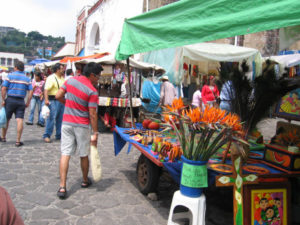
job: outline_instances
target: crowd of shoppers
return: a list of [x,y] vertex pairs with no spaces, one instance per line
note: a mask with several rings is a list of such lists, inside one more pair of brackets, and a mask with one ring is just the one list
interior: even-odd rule
[[[55,140],[61,140],[60,181],[60,187],[57,193],[58,198],[64,198],[67,196],[66,183],[69,160],[71,155],[77,150],[81,159],[82,176],[83,176],[81,187],[86,188],[92,183],[88,178],[89,164],[88,155],[90,144],[97,146],[98,134],[98,127],[97,113],[98,99],[97,86],[100,75],[103,69],[100,64],[90,63],[85,66],[83,73],[76,71],[76,77],[71,69],[65,70],[65,66],[59,63],[55,64],[52,69],[53,74],[50,75],[35,71],[31,77],[27,76],[24,71],[24,63],[20,61],[16,61],[13,73],[9,73],[3,82],[1,89],[2,105],[5,109],[7,121],[6,125],[2,130],[2,134],[0,137],[0,142],[6,142],[6,134],[12,117],[14,114],[17,122],[17,131],[16,148],[25,145],[21,140],[23,128],[23,124],[25,109],[30,105],[30,110],[28,119],[25,123],[30,126],[34,124],[35,109],[38,108],[37,117],[37,125],[44,128],[43,140],[47,143],[51,142],[51,136],[55,127]],[[50,112],[48,118],[44,119],[41,111],[42,107],[48,107]]]

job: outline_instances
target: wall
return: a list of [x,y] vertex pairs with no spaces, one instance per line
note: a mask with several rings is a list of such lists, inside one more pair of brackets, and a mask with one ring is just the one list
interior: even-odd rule
[[76,37],[75,55],[77,55],[85,46],[86,28],[86,20],[88,13],[89,7],[87,6],[85,6],[80,12],[77,17]]
[[[148,11],[155,9],[168,4],[178,1],[179,0],[143,0],[145,1],[144,4],[145,5],[146,5],[146,1],[148,1]],[[145,9],[144,12],[146,11]]]
[[19,60],[23,62],[24,62],[24,54],[14,53],[0,52],[0,65],[3,66],[11,68],[15,67],[14,66],[14,62],[15,60]]
[[[88,16],[86,24],[85,55],[89,55],[93,54],[97,52],[109,52],[114,55],[121,37],[122,31],[123,22],[125,18],[129,18],[141,14],[143,9],[143,0],[102,0],[100,5],[95,9],[93,13]],[[99,27],[99,44],[95,44],[95,40],[97,33]]]

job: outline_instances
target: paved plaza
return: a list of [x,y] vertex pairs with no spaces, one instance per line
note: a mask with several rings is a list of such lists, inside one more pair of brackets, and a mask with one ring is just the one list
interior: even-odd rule
[[79,157],[75,156],[71,158],[68,176],[67,187],[70,196],[65,200],[61,200],[56,197],[56,192],[59,186],[59,175],[58,168],[60,153],[60,142],[56,141],[49,144],[44,143],[42,139],[43,128],[37,127],[36,125],[30,126],[25,125],[23,140],[25,145],[19,148],[15,147],[16,128],[14,119],[12,123],[7,136],[7,143],[0,143],[0,185],[6,189],[10,195],[17,209],[24,220],[25,224],[35,225],[52,224],[60,225],[67,224],[101,224],[105,225],[112,224],[166,224],[172,193],[158,201],[152,201],[140,193],[136,185],[136,173],[135,175],[136,164],[139,156],[139,152],[133,149],[131,153],[127,155],[125,150],[117,157],[114,156],[113,147],[113,135],[110,133],[100,135],[100,142],[99,147],[101,158],[103,176],[101,180],[87,189],[80,188],[81,176],[81,172],[79,164]]
[[[102,179],[87,189],[80,188],[81,172],[79,164],[79,156],[75,155],[71,158],[68,176],[67,185],[69,196],[66,200],[60,200],[55,196],[59,186],[59,172],[58,168],[60,155],[60,142],[55,140],[48,144],[43,142],[42,137],[44,129],[35,125],[30,126],[24,124],[22,139],[24,146],[15,148],[16,130],[16,122],[13,117],[8,131],[6,143],[0,143],[0,185],[7,190],[26,225],[87,225],[112,225],[116,224],[129,225],[146,225],[167,224],[168,216],[173,194],[179,186],[166,176],[161,176],[157,194],[158,200],[151,200],[139,191],[136,184],[136,167],[140,152],[133,148],[127,155],[127,145],[117,157],[114,154],[113,133],[101,133],[98,147],[101,158],[102,168]],[[222,208],[222,201],[217,209],[214,202],[218,201],[213,190],[207,199],[207,224],[223,224],[213,222],[217,214],[227,212],[230,221],[232,214],[231,210]],[[231,189],[221,195],[231,196]],[[229,207],[233,205],[229,197]],[[25,118],[29,115],[27,110]],[[224,220],[219,218],[219,222]]]
[[[136,184],[136,167],[140,152],[133,148],[128,155],[126,146],[118,156],[114,156],[113,139],[113,133],[101,133],[98,148],[100,153],[102,166],[102,179],[87,189],[82,189],[80,185],[81,181],[81,172],[79,164],[79,156],[72,156],[70,163],[67,184],[69,196],[66,200],[60,200],[55,196],[59,186],[59,173],[58,169],[60,154],[60,141],[53,141],[49,144],[43,142],[42,137],[44,129],[35,125],[24,125],[22,140],[25,145],[19,148],[15,147],[16,131],[16,122],[13,118],[8,132],[6,143],[0,143],[0,185],[7,190],[26,225],[63,225],[74,224],[91,225],[95,224],[112,225],[117,224],[144,225],[167,224],[168,216],[173,194],[179,187],[166,176],[162,176],[158,187],[157,200],[151,200],[146,196],[140,193]],[[232,224],[232,189],[210,187],[206,192],[207,204],[206,220],[208,225],[219,224]],[[275,131],[274,123],[269,119],[266,123],[269,128],[264,131],[266,136],[269,129]],[[263,124],[261,129],[267,129]],[[274,135],[269,131],[269,136]]]

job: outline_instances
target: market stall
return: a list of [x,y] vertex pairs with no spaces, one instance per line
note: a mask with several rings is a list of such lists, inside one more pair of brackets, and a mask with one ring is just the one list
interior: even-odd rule
[[[101,63],[104,69],[101,74],[98,90],[99,94],[99,115],[101,119],[99,127],[102,131],[105,127],[112,128],[116,125],[123,127],[132,127],[132,121],[137,120],[139,116],[139,109],[142,104],[141,92],[142,84],[142,77],[155,76],[159,76],[164,73],[164,69],[154,64],[140,62],[132,58],[129,59],[130,79],[128,75],[128,67],[126,61],[116,61],[112,55],[107,55],[100,58],[87,58],[76,61],[75,65],[86,64],[90,62]],[[130,118],[130,104],[132,104],[133,118]]]
[[[278,197],[283,205],[276,208],[276,210],[281,209],[282,215],[277,214],[278,220],[283,224],[289,224],[290,218],[289,210],[291,190],[290,178],[300,176],[300,151],[293,152],[292,150],[288,150],[286,145],[283,141],[290,135],[289,130],[285,136],[282,134],[274,136],[275,142],[266,144],[259,144],[254,141],[249,141],[250,147],[246,151],[242,159],[233,157],[234,153],[239,152],[232,146],[230,155],[226,153],[226,161],[222,163],[223,158],[230,140],[221,138],[227,136],[226,132],[223,133],[223,128],[219,127],[212,136],[208,135],[204,135],[202,140],[201,134],[196,131],[195,135],[185,129],[183,124],[187,124],[186,115],[196,122],[190,127],[196,127],[200,126],[195,115],[199,115],[200,121],[206,123],[205,120],[214,121],[214,118],[208,118],[209,114],[213,117],[219,114],[220,120],[214,122],[218,127],[219,121],[233,121],[235,117],[234,115],[226,115],[219,109],[209,108],[202,113],[196,109],[185,111],[182,115],[182,124],[179,124],[179,128],[174,127],[170,130],[165,129],[166,119],[171,117],[177,113],[170,111],[164,114],[164,118],[160,124],[161,128],[150,124],[155,122],[145,121],[135,129],[122,128],[116,127],[114,131],[114,139],[115,155],[118,155],[126,143],[129,143],[128,154],[132,145],[142,153],[138,161],[137,168],[137,182],[139,190],[144,194],[155,191],[158,183],[161,169],[163,168],[167,170],[175,181],[179,184],[181,191],[184,161],[179,160],[185,151],[179,148],[194,149],[193,152],[203,143],[211,143],[205,147],[204,157],[207,151],[213,153],[210,155],[206,155],[207,175],[207,183],[205,187],[216,185],[220,187],[225,186],[233,186],[235,191],[239,193],[241,199],[244,199],[244,207],[238,199],[234,204],[237,212],[236,220],[237,224],[242,220],[240,214],[244,209],[244,224],[252,224],[260,219],[266,220],[260,215],[254,215],[260,200],[265,195],[270,196],[268,201],[274,202]],[[300,129],[295,127],[297,129],[292,136],[295,145],[300,145],[300,138],[299,140]],[[229,129],[230,124],[232,124],[232,129],[238,129],[238,121],[223,125]],[[205,129],[211,130],[204,125],[201,132],[210,132]],[[185,108],[181,103],[181,108],[175,109],[181,112]],[[240,184],[234,181],[241,179]],[[175,126],[172,119],[170,124]],[[190,143],[184,145],[182,141]],[[196,178],[190,177],[188,178],[193,180]],[[289,127],[292,131],[294,127]],[[237,159],[239,163],[235,163]],[[194,143],[195,147],[191,144]]]
[[[300,2],[296,0],[278,1],[263,1],[255,0],[250,2],[246,1],[219,1],[215,0],[210,2],[202,1],[183,0],[132,18],[125,20],[123,27],[122,37],[116,55],[116,59],[121,60],[125,59],[134,54],[179,46],[224,38],[278,28],[299,25],[300,21],[298,14],[298,10]],[[265,187],[261,186],[257,191],[252,188],[251,199],[243,198],[243,185],[246,184],[253,187],[255,182],[262,184],[264,183],[255,176],[248,175],[244,176],[240,166],[241,160],[233,160],[234,171],[232,176],[222,176],[217,179],[224,185],[230,185],[234,187],[234,224],[251,224],[243,215],[243,201],[251,202],[252,215],[258,215],[250,220],[252,225],[255,221],[262,224],[261,219],[269,223],[276,223],[289,224],[288,217],[290,210],[287,205],[290,192],[287,187],[270,190],[271,183]],[[271,206],[268,209],[268,219],[266,215],[267,208],[258,208],[261,201],[266,202],[265,206]],[[258,196],[268,196],[265,200]],[[184,178],[185,183],[190,182]],[[272,204],[278,201],[278,205]],[[276,179],[281,178],[277,175]],[[277,181],[283,183],[283,180]],[[284,206],[280,205],[282,202]]]
[[[155,63],[164,66],[166,69],[166,74],[171,82],[177,85],[182,91],[182,97],[191,103],[193,94],[199,87],[207,83],[209,76],[215,76],[219,81],[221,70],[221,64],[226,65],[228,68],[237,65],[241,66],[244,61],[249,65],[250,69],[247,75],[247,79],[254,80],[261,72],[262,58],[260,52],[256,49],[227,44],[211,43],[200,43],[196,44],[179,47],[153,51],[149,52],[143,54],[143,60],[150,63]],[[155,109],[159,101],[159,96],[153,95],[157,92],[155,83],[153,82],[149,87],[146,94],[153,96],[153,103],[157,103],[154,108],[152,103],[152,109]]]
[[[300,121],[300,87],[288,93],[280,99],[274,107],[273,114],[275,116],[287,119],[290,123],[293,120]],[[278,78],[284,75],[292,79],[300,79],[300,54],[289,54],[287,55],[282,55],[266,57],[263,59],[266,61],[268,60],[272,62],[276,72]]]

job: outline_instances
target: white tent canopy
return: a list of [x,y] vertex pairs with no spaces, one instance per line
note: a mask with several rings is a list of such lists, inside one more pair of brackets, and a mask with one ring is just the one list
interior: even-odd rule
[[[255,62],[255,74],[260,74],[261,72],[262,58],[260,52],[256,49],[237,46],[232,45],[228,44],[208,43],[200,43],[198,44],[188,45],[180,47],[160,50],[149,52],[144,55],[144,59],[146,62],[158,64],[166,69],[166,73],[171,81],[172,83],[179,84],[183,82],[185,72],[183,69],[183,64],[185,63],[194,65],[198,65],[199,73],[202,74],[208,74],[212,68],[212,70],[217,70],[219,67],[219,62],[241,62],[245,59],[251,70],[252,70],[252,62]],[[251,80],[253,78],[253,74],[249,72],[248,76]]]
[[[77,63],[86,64],[92,62],[104,64],[114,64],[118,63],[122,64],[126,64],[126,62],[125,60],[121,61],[116,61],[114,56],[112,55],[108,55],[101,58],[95,59],[85,59],[75,62]],[[161,67],[157,65],[138,61],[132,58],[129,58],[129,62],[131,67],[139,69],[152,69],[156,71],[162,71],[163,74],[165,72],[164,68]]]
[[289,55],[285,55],[273,56],[263,58],[265,59],[269,59],[276,62],[280,64],[280,66],[285,67],[292,67],[300,64],[300,54],[291,54]]
[[276,56],[264,57],[265,62],[268,59],[277,63],[278,63],[279,67],[279,74],[277,75],[281,76],[285,71],[286,66],[288,68],[293,67],[297,65],[300,65],[300,54],[292,54],[288,55],[282,55]]
[[50,67],[56,64],[57,62],[58,64],[60,60],[57,60],[53,61],[45,62],[37,64],[33,67],[38,68],[41,70],[45,69],[46,67]]
[[239,62],[245,60],[249,60],[253,61],[258,60],[258,62],[261,58],[260,52],[256,49],[249,48],[231,45],[227,44],[207,43],[200,43],[198,44],[182,46],[181,51],[181,57],[186,57],[192,60],[201,61],[205,61],[212,60],[210,61],[229,62]]

